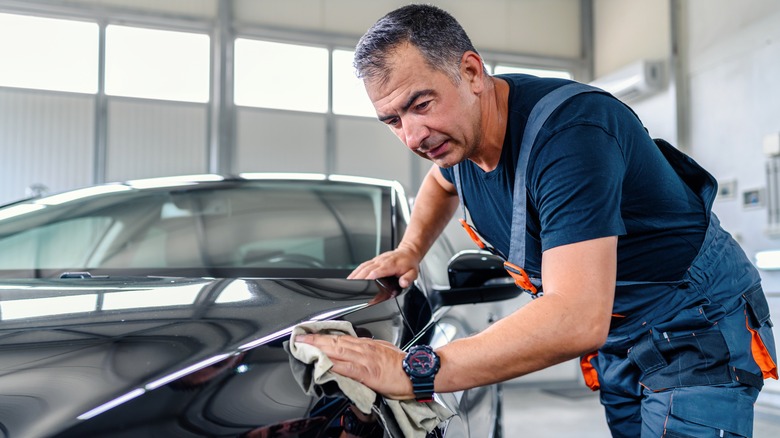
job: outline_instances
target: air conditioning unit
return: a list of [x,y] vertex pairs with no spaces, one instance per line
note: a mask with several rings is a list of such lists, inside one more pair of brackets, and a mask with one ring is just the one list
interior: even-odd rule
[[600,88],[612,94],[625,102],[632,101],[648,96],[663,90],[665,83],[665,62],[656,60],[640,60],[640,61],[630,64],[612,73],[597,79],[589,84]]

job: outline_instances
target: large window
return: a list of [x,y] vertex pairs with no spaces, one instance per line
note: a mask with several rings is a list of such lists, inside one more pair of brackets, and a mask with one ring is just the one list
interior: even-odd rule
[[194,102],[207,102],[209,98],[210,56],[210,41],[208,35],[203,34],[179,32],[111,25],[106,28],[106,93],[110,95]]
[[[339,115],[375,117],[375,113],[361,80],[357,78],[352,64],[354,51],[308,45],[276,42],[237,37],[234,42],[233,73],[233,102],[241,106],[322,113],[332,112]],[[212,57],[210,36],[206,33],[186,32],[109,24],[105,29],[105,91],[107,95],[203,103],[210,100]],[[99,25],[95,22],[0,13],[0,86],[88,93],[97,93],[99,80]],[[572,78],[570,72],[558,69],[528,68],[503,62],[489,62],[485,65],[489,72],[497,74],[518,72],[547,77]]]
[[328,50],[324,48],[238,38],[235,42],[234,103],[238,105],[290,110],[306,111],[324,113],[328,111]]
[[0,86],[86,93],[96,93],[98,88],[98,51],[99,29],[97,23],[35,17],[0,13],[0,76]]
[[376,112],[367,94],[362,81],[356,75],[353,65],[353,61],[354,51],[340,50],[334,50],[332,54],[333,98],[333,111],[335,114],[376,117]]

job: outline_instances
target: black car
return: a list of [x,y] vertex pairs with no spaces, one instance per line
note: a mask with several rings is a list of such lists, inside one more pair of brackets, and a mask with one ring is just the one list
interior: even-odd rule
[[[449,243],[440,239],[423,262],[416,285],[402,291],[393,277],[374,281],[345,279],[358,264],[398,245],[409,218],[409,204],[399,183],[361,178],[300,174],[252,174],[229,178],[212,175],[141,180],[102,185],[0,207],[0,437],[297,437],[394,436],[392,426],[373,417],[353,418],[349,400],[338,394],[307,396],[291,373],[288,353],[282,348],[294,325],[306,321],[343,320],[351,322],[359,335],[387,340],[404,349],[422,343],[438,346],[482,329],[495,317],[486,302],[515,297],[518,290],[507,279],[498,260],[476,251],[453,256]],[[443,437],[500,437],[500,388],[490,386],[435,397],[457,414],[428,435]]]

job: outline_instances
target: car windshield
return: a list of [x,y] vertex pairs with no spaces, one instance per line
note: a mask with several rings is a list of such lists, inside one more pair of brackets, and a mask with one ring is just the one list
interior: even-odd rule
[[241,275],[272,276],[300,275],[302,271],[342,270],[346,272],[390,247],[392,239],[391,190],[386,187],[318,181],[242,181],[237,180],[161,188],[136,188],[124,184],[107,185],[16,204],[0,209],[0,277],[54,277],[66,272],[87,271],[94,274],[227,276],[213,274],[220,270],[241,269]]

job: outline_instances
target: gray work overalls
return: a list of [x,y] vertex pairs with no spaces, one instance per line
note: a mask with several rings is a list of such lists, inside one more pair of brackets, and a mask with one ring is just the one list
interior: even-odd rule
[[[765,378],[777,378],[776,356],[768,305],[760,284],[760,277],[736,241],[720,226],[718,218],[710,211],[718,188],[714,178],[690,158],[662,140],[656,140],[657,145],[676,172],[702,200],[708,216],[708,226],[700,250],[682,279],[671,282],[617,282],[611,327],[606,343],[598,351],[580,358],[586,385],[599,391],[610,429],[614,437],[723,437],[752,435],[753,405]],[[525,170],[536,133],[559,103],[579,93],[601,91],[575,82],[555,90],[543,98],[532,112],[523,137],[515,184],[512,235],[519,236],[525,232]],[[525,258],[525,239],[513,238],[507,268],[519,286],[535,294],[541,283],[528,277],[522,269]],[[455,181],[462,204],[459,170],[455,169]]]

